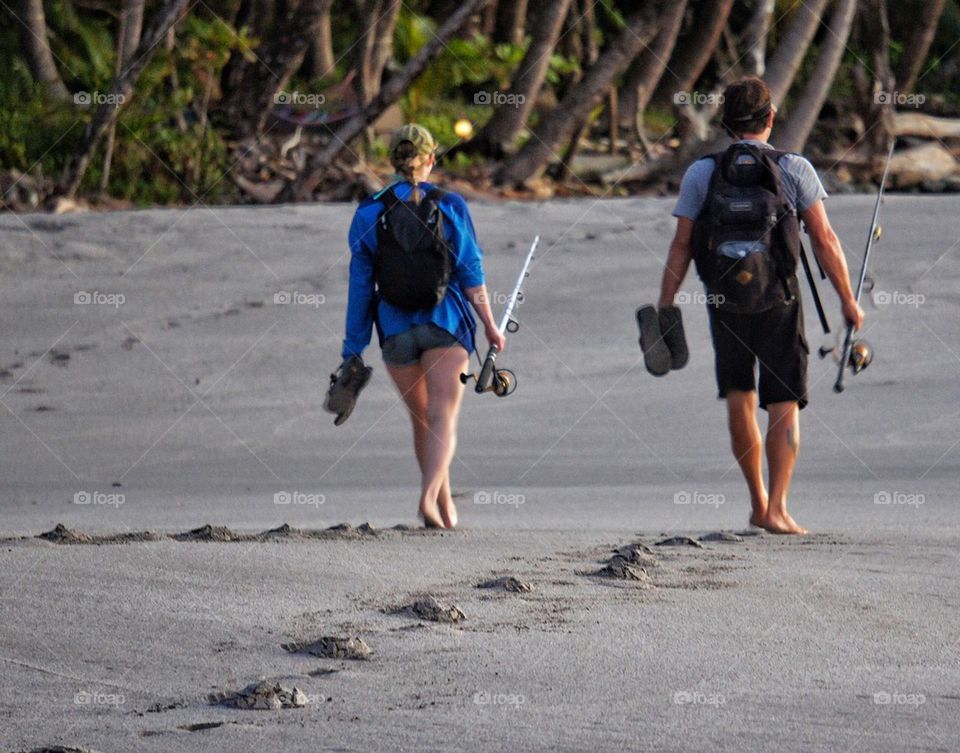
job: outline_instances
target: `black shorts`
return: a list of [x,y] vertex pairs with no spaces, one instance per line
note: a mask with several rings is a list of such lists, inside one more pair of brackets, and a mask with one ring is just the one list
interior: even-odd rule
[[716,310],[709,306],[711,330],[715,353],[715,365],[719,396],[722,400],[730,390],[752,391],[757,389],[756,370],[759,361],[759,405],[765,410],[770,403],[797,401],[801,410],[808,403],[807,382],[807,368],[809,348],[805,337],[801,302],[798,296],[790,302],[757,314],[734,314]]
[[382,346],[382,356],[385,363],[390,366],[401,367],[412,365],[419,362],[424,352],[431,349],[452,347],[461,344],[454,336],[434,323],[430,322],[425,324],[417,325],[406,331],[386,338]]

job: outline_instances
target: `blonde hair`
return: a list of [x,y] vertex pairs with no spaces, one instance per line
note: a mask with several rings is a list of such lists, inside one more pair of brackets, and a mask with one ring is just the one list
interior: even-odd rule
[[416,146],[410,141],[402,141],[392,151],[390,157],[392,165],[399,176],[413,185],[411,197],[416,204],[420,202],[420,190],[415,176],[416,172],[427,164],[432,152],[426,154],[419,152]]

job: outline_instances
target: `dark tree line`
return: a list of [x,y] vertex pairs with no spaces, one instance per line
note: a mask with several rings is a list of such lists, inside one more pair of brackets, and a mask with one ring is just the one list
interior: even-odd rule
[[[401,101],[426,70],[450,61],[451,45],[457,40],[489,40],[488,51],[519,50],[506,79],[487,83],[513,95],[507,102],[492,102],[472,139],[456,146],[455,151],[487,160],[493,182],[505,185],[524,184],[548,172],[563,177],[586,134],[602,134],[611,152],[625,144],[642,156],[625,174],[632,180],[668,175],[698,151],[704,151],[723,137],[714,125],[722,87],[742,74],[764,75],[782,115],[774,138],[780,148],[802,150],[813,132],[842,69],[849,73],[845,106],[855,111],[864,122],[863,155],[876,152],[894,135],[894,101],[883,93],[911,93],[921,76],[949,0],[898,3],[895,9],[885,0],[648,0],[596,3],[592,0],[436,0],[406,4],[396,0],[221,0],[211,5],[214,16],[255,42],[233,48],[220,72],[211,108],[212,123],[234,143],[270,139],[267,124],[278,97],[295,80],[320,79],[337,88],[354,108],[322,133],[324,143],[314,148],[279,194],[281,200],[307,198],[332,165],[357,159],[370,144],[368,127],[387,109]],[[116,12],[114,79],[109,91],[125,103],[136,90],[139,78],[159,49],[174,50],[186,32],[185,17],[205,11],[189,0],[120,0]],[[19,53],[34,80],[55,100],[70,101],[63,65],[53,51],[44,0],[20,0],[13,13],[20,39]],[[124,108],[103,104],[95,112],[59,181],[59,190],[70,197],[78,191],[91,162],[103,151],[102,186],[109,175],[117,122]],[[672,150],[654,149],[648,126],[651,112],[674,120]],[[427,37],[415,53],[398,60],[397,37],[427,19]],[[891,30],[891,12],[909,16],[910,26]],[[480,81],[461,85],[465,102]],[[348,26],[353,32],[349,39],[339,32]]]

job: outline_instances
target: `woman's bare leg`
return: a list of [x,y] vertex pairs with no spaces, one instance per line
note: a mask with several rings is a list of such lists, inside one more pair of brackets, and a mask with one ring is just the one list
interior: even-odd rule
[[423,482],[420,508],[438,509],[447,528],[457,525],[457,512],[450,493],[449,469],[455,454],[457,438],[457,425],[464,389],[459,377],[467,369],[468,355],[465,349],[459,346],[431,349],[422,354],[421,363],[426,383],[427,401],[426,421],[427,427],[422,465]]
[[[422,476],[424,468],[429,430],[427,420],[427,383],[420,363],[402,367],[386,366],[388,372],[395,384],[409,412],[413,429],[415,454]],[[421,496],[419,512],[424,518],[424,522],[429,525],[444,527],[436,501],[426,506]]]

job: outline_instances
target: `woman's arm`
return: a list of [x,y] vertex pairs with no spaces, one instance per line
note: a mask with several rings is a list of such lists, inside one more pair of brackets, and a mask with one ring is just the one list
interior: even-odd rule
[[488,344],[502,351],[505,346],[505,338],[498,328],[491,310],[488,292],[485,284],[481,250],[477,242],[475,232],[466,202],[456,194],[450,194],[446,203],[451,221],[450,239],[455,251],[455,264],[458,278],[464,288],[464,292],[483,324]]
[[488,344],[497,347],[498,351],[502,351],[505,346],[505,338],[499,329],[494,319],[490,305],[488,293],[485,284],[468,288],[464,291],[470,302],[476,311],[484,326]]
[[362,221],[358,212],[354,217],[348,236],[351,253],[348,301],[346,316],[346,333],[342,349],[342,358],[346,359],[352,356],[362,357],[363,350],[370,344],[376,304],[374,292],[374,267],[372,251],[365,240],[368,234],[374,232],[374,228]]

